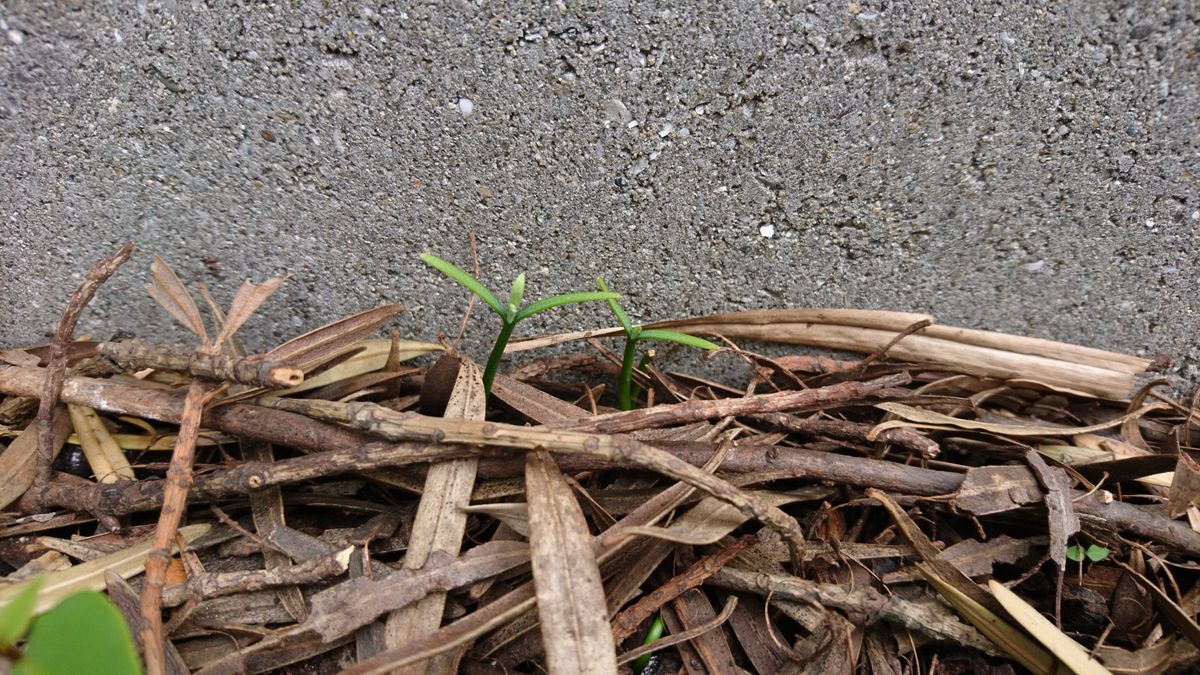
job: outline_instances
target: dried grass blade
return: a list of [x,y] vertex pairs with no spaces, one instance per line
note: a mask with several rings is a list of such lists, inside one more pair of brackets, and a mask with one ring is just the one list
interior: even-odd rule
[[287,361],[306,370],[311,366],[334,356],[339,352],[371,334],[402,310],[402,304],[387,304],[348,316],[287,341],[266,354],[268,360]]
[[[145,561],[151,550],[152,542],[148,539],[123,550],[46,575],[43,585],[38,594],[37,613],[48,611],[64,598],[78,591],[87,590],[99,591],[105,587],[105,573],[112,571],[124,578],[132,577],[143,570]],[[210,530],[208,523],[181,527],[178,533],[183,540],[189,543]],[[0,588],[0,605],[7,604],[26,584],[15,584]]]
[[205,344],[209,342],[203,320],[194,299],[169,265],[160,256],[156,256],[151,266],[152,283],[146,286],[147,293],[166,311],[181,324],[199,337]]
[[[438,551],[452,557],[459,555],[466,526],[467,514],[460,507],[469,503],[475,480],[478,458],[469,458],[437,463],[430,466],[418,508],[403,565],[404,569],[418,569],[426,564],[431,554]],[[445,605],[445,594],[433,593],[390,615],[387,622],[385,640],[389,648],[398,647],[412,640],[413,636],[424,635],[440,627]],[[473,361],[463,358],[445,410],[446,417],[476,420],[483,420],[486,412],[486,396],[480,368]],[[415,666],[404,672],[424,673],[425,667]]]
[[276,277],[256,286],[247,279],[240,287],[231,303],[228,315],[214,344],[222,344],[232,337],[236,332],[258,309],[271,295],[277,291],[284,281],[283,277]]
[[113,483],[123,479],[131,480],[136,478],[134,472],[122,449],[93,408],[69,404],[68,409],[86,457],[91,465],[98,483]]
[[607,609],[599,570],[584,516],[567,483],[548,452],[541,450],[526,455],[526,487],[529,504],[531,559],[543,640],[549,671],[559,673],[616,673],[615,647],[607,619]]
[[1143,416],[1150,412],[1168,408],[1163,404],[1151,404],[1102,423],[1081,427],[996,423],[959,418],[894,402],[883,402],[874,406],[904,419],[880,423],[875,426],[868,435],[868,440],[873,440],[884,430],[918,425],[933,425],[994,433],[1006,436],[1071,436],[1105,430]]
[[936,591],[961,615],[997,646],[1036,675],[1054,675],[1057,671],[1057,663],[1054,657],[1040,645],[1001,618],[995,613],[971,599],[939,576],[933,570],[919,563],[917,568]]
[[[252,492],[249,496],[252,518],[257,534],[264,537],[279,527],[286,526],[285,512],[281,488],[275,486]],[[281,603],[290,616],[298,622],[302,622],[308,615],[308,608],[298,585],[278,589],[276,593]],[[265,462],[274,462],[274,447],[269,443],[247,440],[240,442],[243,457],[246,461]],[[288,556],[270,547],[262,546],[261,550],[264,560],[265,568],[269,570],[287,566],[292,562]]]
[[1089,656],[1087,650],[1056,627],[1038,611],[1002,584],[994,580],[989,580],[989,588],[1008,614],[1019,623],[1036,639],[1076,675],[1112,675],[1109,671]]

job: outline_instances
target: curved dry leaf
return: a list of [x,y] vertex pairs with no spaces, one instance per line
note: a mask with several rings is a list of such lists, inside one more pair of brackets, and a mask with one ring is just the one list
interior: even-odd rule
[[499,503],[459,506],[460,510],[469,513],[476,513],[490,516],[504,524],[523,537],[529,537],[528,508],[526,503],[520,503]]
[[1159,610],[1173,627],[1186,637],[1195,646],[1200,649],[1200,625],[1162,590],[1148,578],[1132,569],[1128,566],[1124,566],[1127,573],[1150,594]]
[[[645,536],[687,545],[706,545],[716,543],[750,519],[745,513],[724,501],[711,497],[706,497],[669,527],[637,526],[627,528],[623,533],[624,536]],[[826,498],[829,494],[829,488],[818,486],[786,492],[762,491],[746,491],[756,496],[764,503],[776,507],[801,501],[810,501]]]
[[[311,366],[333,357],[355,343],[367,337],[402,310],[402,306],[398,304],[387,304],[348,316],[291,339],[272,350],[263,357],[267,360],[284,361],[308,371]],[[391,340],[385,340],[389,347]]]
[[[391,339],[372,339],[363,341],[345,347],[358,350],[353,356],[314,376],[306,378],[302,385],[275,393],[280,396],[288,396],[304,392],[366,373],[378,371],[386,365],[391,348]],[[442,347],[436,344],[414,341],[400,340],[398,354],[399,360],[404,361],[436,351],[442,351]]]
[[1083,647],[1060,630],[1037,610],[1002,584],[994,580],[989,580],[989,587],[997,600],[1004,608],[1006,612],[1065,665],[1078,675],[1112,675],[1100,663],[1091,658]]
[[549,671],[556,673],[616,673],[615,647],[608,621],[608,611],[601,579],[586,521],[578,503],[550,454],[544,450],[536,450],[526,455],[526,489],[529,501],[530,541],[533,575],[543,642]]

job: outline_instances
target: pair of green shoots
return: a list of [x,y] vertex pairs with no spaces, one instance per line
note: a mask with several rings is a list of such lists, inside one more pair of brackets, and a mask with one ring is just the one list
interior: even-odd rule
[[707,350],[717,349],[718,345],[706,340],[675,331],[656,329],[644,329],[639,325],[633,325],[628,316],[617,302],[618,294],[610,292],[601,277],[596,280],[601,291],[579,292],[557,295],[522,306],[525,289],[525,274],[520,274],[513,283],[506,304],[468,273],[455,265],[428,253],[423,253],[420,258],[426,263],[462,285],[477,296],[500,317],[502,324],[484,371],[483,380],[485,390],[489,393],[502,356],[517,323],[538,313],[566,304],[606,300],[627,336],[618,383],[618,407],[622,410],[629,410],[633,408],[632,377],[637,354],[636,343],[641,340],[653,339],[667,341]]

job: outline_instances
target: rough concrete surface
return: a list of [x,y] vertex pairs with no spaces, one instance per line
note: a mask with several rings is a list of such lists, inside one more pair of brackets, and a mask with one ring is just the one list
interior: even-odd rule
[[[466,294],[417,261],[422,250],[468,265],[468,231],[477,231],[483,280],[501,293],[525,269],[530,296],[590,288],[594,275],[604,274],[637,319],[658,319],[756,307],[839,306],[929,311],[944,323],[1041,336],[1131,352],[1172,354],[1184,381],[1200,382],[1198,262],[1200,243],[1200,10],[1194,2],[1007,1],[650,3],[288,2],[52,2],[9,0],[0,5],[0,346],[43,341],[83,270],[130,238],[140,252],[101,292],[79,328],[104,336],[120,329],[161,336],[171,320],[143,294],[151,253],[164,256],[187,282],[202,281],[227,300],[240,280],[290,273],[291,280],[244,332],[258,349],[344,314],[390,300],[406,304],[399,327],[422,340],[457,327]],[[611,323],[602,306],[581,306],[549,316],[529,330],[571,329]],[[495,319],[478,312],[465,346],[482,354]]]

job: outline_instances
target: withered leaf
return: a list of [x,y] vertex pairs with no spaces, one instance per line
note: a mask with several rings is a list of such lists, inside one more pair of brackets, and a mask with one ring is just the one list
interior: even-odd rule
[[1168,494],[1168,516],[1175,519],[1187,512],[1188,507],[1200,497],[1200,464],[1185,451],[1180,451],[1174,472],[1174,476]]
[[204,343],[208,343],[208,338],[202,318],[194,299],[175,273],[161,257],[156,256],[151,265],[152,282],[146,288],[148,294],[177,321],[197,335]]
[[600,575],[585,518],[566,481],[549,453],[542,449],[526,454],[526,486],[529,508],[531,557],[542,636],[549,671],[559,673],[616,673],[615,646],[607,618],[607,608]]
[[231,337],[284,282],[284,277],[275,277],[261,284],[256,285],[247,280],[240,286],[231,303],[227,317],[214,344],[222,344]]
[[287,341],[264,355],[267,360],[284,361],[306,370],[314,365],[334,356],[340,351],[371,334],[403,309],[400,304],[386,304],[343,318]]

